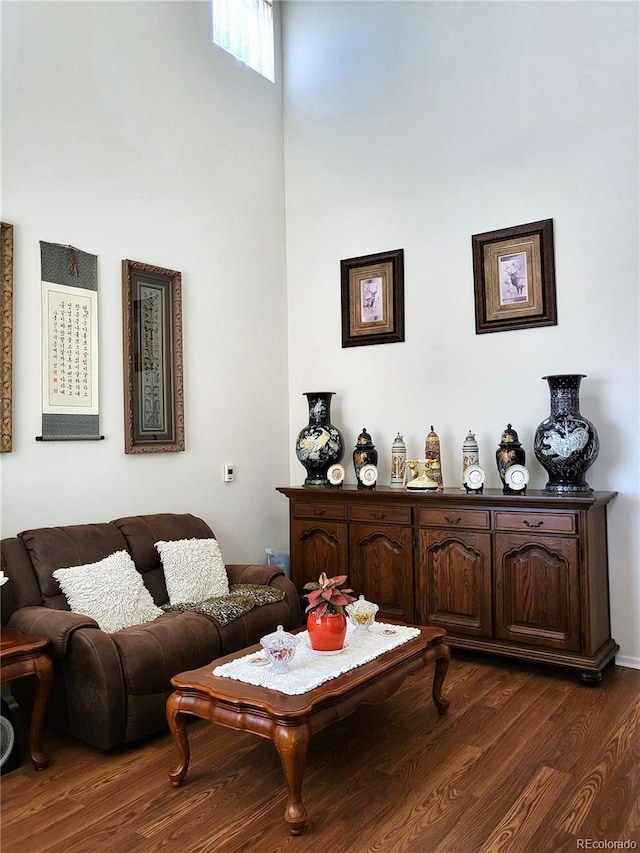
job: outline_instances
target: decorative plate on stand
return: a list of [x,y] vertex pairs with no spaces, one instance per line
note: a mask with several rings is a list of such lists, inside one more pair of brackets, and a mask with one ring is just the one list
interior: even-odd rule
[[530,478],[528,469],[522,465],[510,465],[505,472],[505,485],[513,492],[517,492],[525,490]]
[[369,488],[375,488],[378,476],[377,467],[372,464],[366,464],[359,470],[359,477],[362,487]]
[[328,468],[327,472],[327,476],[330,486],[342,486],[345,476],[345,468],[339,463],[335,463]]

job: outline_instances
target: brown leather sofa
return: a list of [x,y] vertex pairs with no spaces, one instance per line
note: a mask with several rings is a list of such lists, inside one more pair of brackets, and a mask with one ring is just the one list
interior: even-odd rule
[[170,677],[182,671],[198,668],[224,655],[254,643],[281,624],[286,628],[298,627],[302,622],[299,596],[293,584],[278,567],[259,565],[226,565],[229,583],[271,585],[284,591],[283,600],[256,607],[225,625],[198,612],[164,613],[153,621],[111,633],[104,633],[93,619],[71,612],[58,584],[51,575],[56,569],[96,562],[117,551],[128,550],[157,606],[169,603],[161,564],[155,545],[155,541],[214,537],[211,528],[201,519],[189,514],[153,514],[127,517],[104,523],[32,529],[0,542],[2,569],[11,580],[3,588],[3,624],[49,640],[49,652],[54,664],[54,684],[47,720],[55,727],[87,743],[105,750],[122,743],[129,743],[162,730],[166,726],[165,703],[170,691]]

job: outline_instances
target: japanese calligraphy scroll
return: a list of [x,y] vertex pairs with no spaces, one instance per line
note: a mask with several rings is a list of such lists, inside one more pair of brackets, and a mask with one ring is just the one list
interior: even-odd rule
[[103,437],[99,434],[98,384],[98,303],[97,257],[68,246],[41,242],[42,310],[42,436],[37,440],[96,440]]

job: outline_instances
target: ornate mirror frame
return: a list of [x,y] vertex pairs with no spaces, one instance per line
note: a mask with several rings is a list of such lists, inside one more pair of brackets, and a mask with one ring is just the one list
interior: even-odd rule
[[12,416],[13,334],[13,226],[6,223],[0,223],[1,228],[0,249],[1,300],[0,305],[1,324],[0,333],[0,378],[1,384],[0,407],[0,452],[10,452],[12,448]]

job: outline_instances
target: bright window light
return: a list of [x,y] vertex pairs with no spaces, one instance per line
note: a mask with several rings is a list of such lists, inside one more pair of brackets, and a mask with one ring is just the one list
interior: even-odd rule
[[273,17],[273,0],[212,0],[213,14],[213,42],[232,54],[271,81],[274,82],[274,40]]

